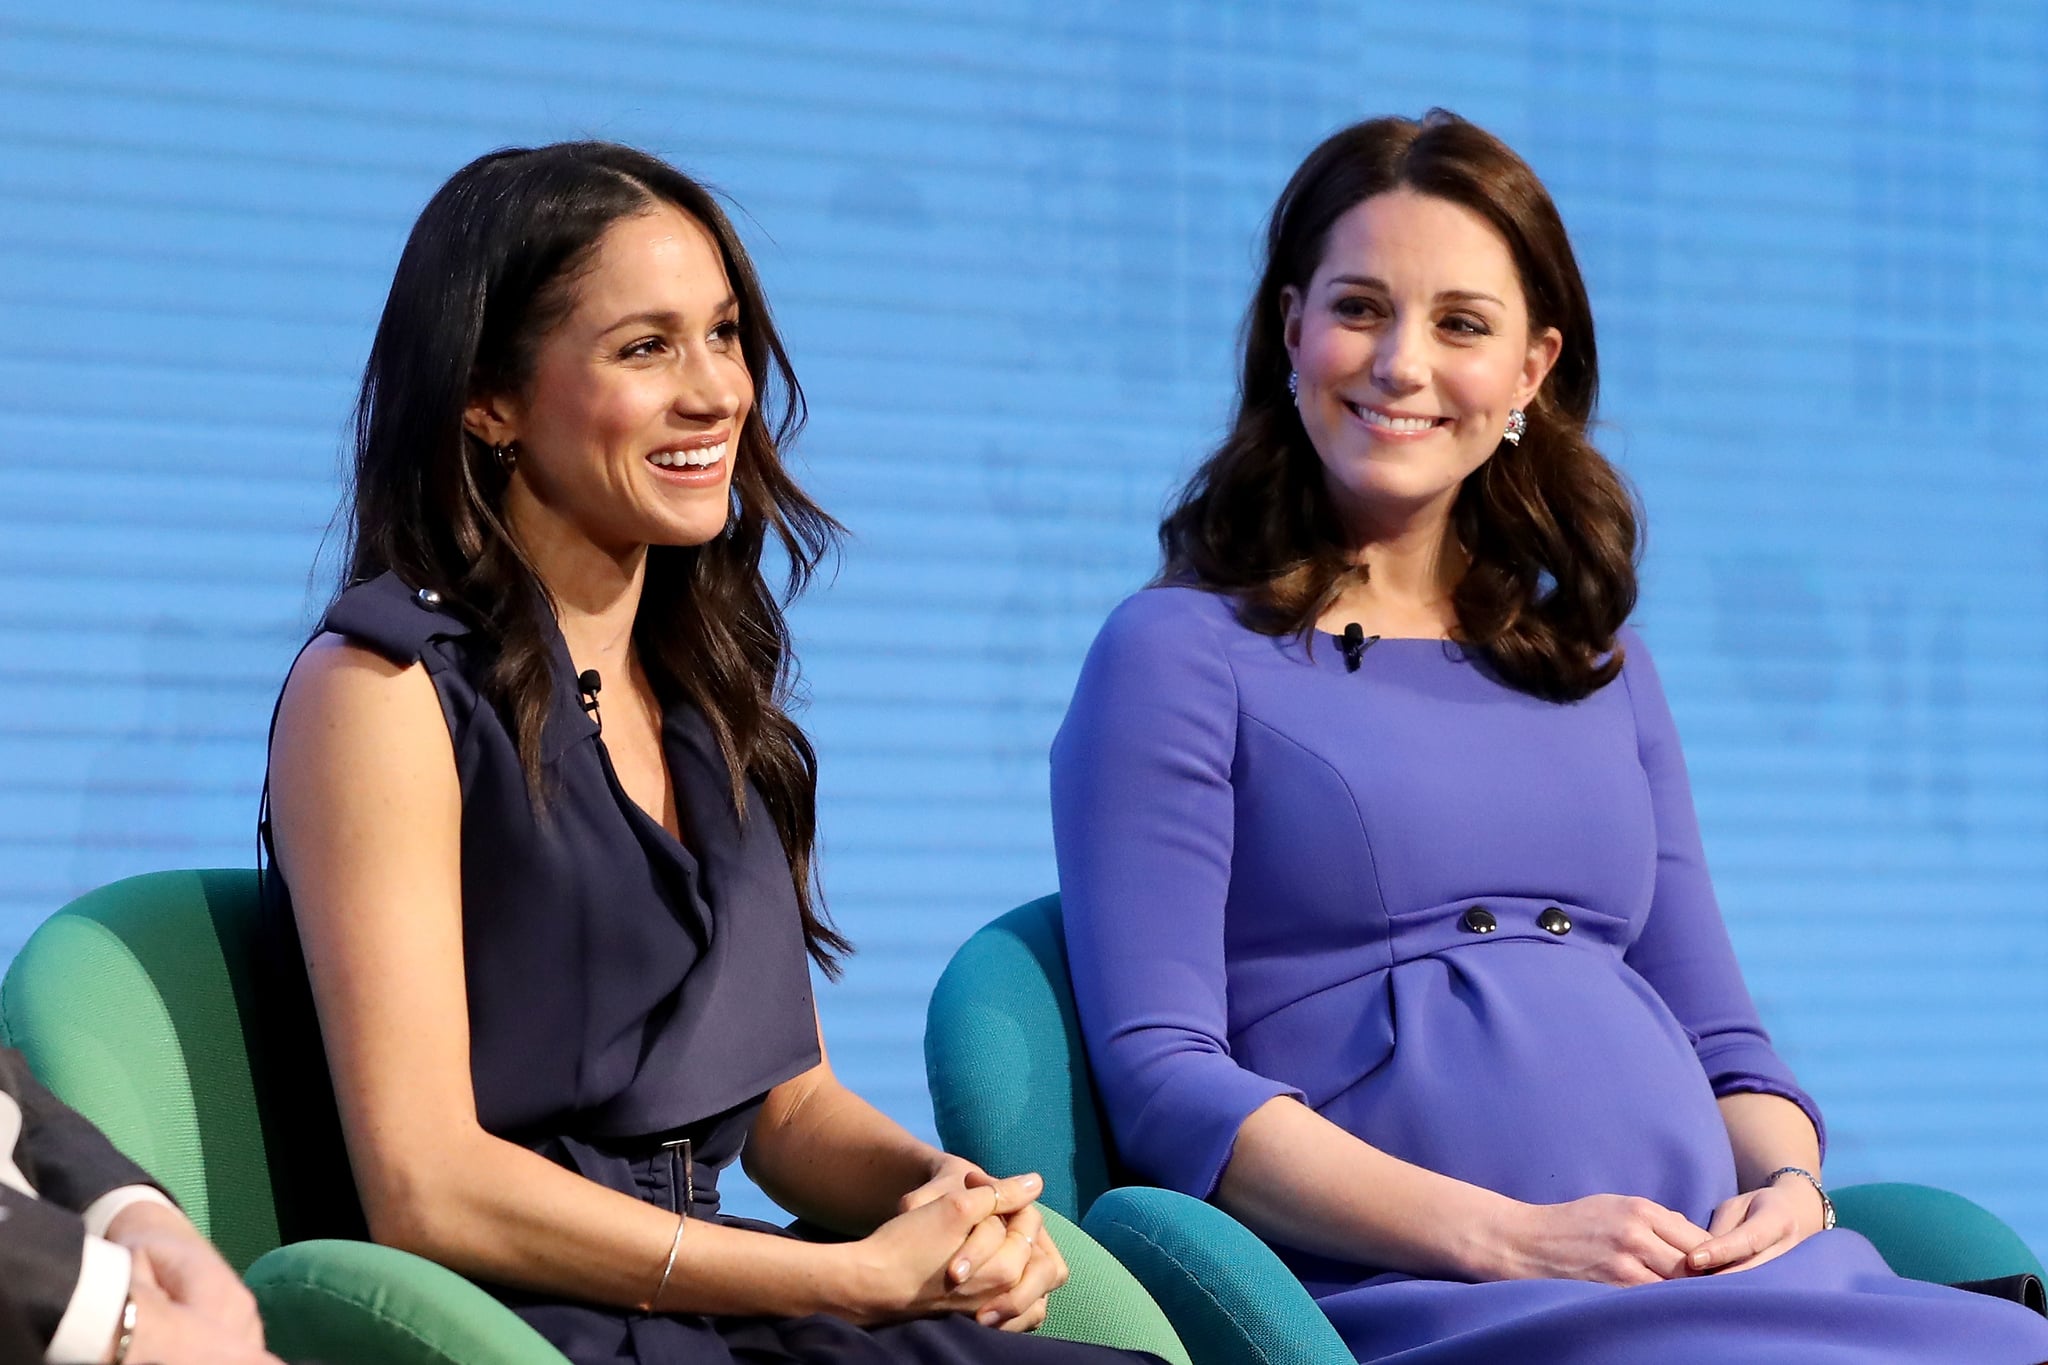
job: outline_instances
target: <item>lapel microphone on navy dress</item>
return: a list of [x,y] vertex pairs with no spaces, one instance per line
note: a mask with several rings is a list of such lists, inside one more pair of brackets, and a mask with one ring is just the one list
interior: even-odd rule
[[599,712],[598,694],[602,687],[601,677],[596,669],[588,669],[579,674],[576,680],[580,695],[580,704],[583,710],[592,717],[597,726],[600,736],[602,729],[601,716]]
[[1382,637],[1377,635],[1366,637],[1359,623],[1353,622],[1345,626],[1340,643],[1348,672],[1355,672],[1360,668],[1365,651]]

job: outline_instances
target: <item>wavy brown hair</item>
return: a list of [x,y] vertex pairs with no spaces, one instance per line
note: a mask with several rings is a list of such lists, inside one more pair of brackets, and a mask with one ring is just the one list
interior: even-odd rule
[[1560,355],[1526,412],[1528,429],[1519,445],[1504,442],[1462,485],[1453,504],[1451,526],[1470,562],[1453,592],[1457,635],[1517,688],[1557,701],[1582,697],[1611,681],[1623,663],[1614,638],[1636,603],[1639,519],[1630,490],[1586,436],[1599,389],[1594,326],[1585,286],[1556,206],[1530,167],[1496,136],[1438,108],[1421,119],[1378,118],[1343,129],[1314,149],[1286,185],[1268,223],[1265,267],[1245,318],[1239,399],[1229,434],[1184,488],[1160,526],[1164,581],[1189,581],[1236,597],[1241,620],[1266,634],[1308,634],[1321,614],[1366,571],[1348,558],[1321,465],[1288,392],[1282,293],[1289,287],[1306,291],[1336,220],[1373,196],[1404,187],[1460,205],[1492,225],[1508,243],[1526,297],[1532,331],[1555,326],[1563,337]]
[[[803,397],[752,263],[714,195],[657,157],[616,144],[583,142],[489,153],[457,172],[428,202],[406,243],[370,352],[356,409],[353,487],[347,511],[346,587],[392,571],[411,587],[434,589],[495,651],[486,689],[512,728],[532,795],[545,803],[541,738],[554,694],[544,613],[552,608],[545,587],[503,520],[504,474],[484,442],[463,428],[464,409],[476,396],[519,392],[530,378],[538,343],[571,309],[575,284],[609,226],[667,202],[702,224],[716,242],[736,297],[742,354],[761,396],[738,436],[729,524],[703,546],[651,546],[633,637],[643,665],[662,700],[686,699],[705,715],[729,770],[734,808],[747,816],[745,784],[751,780],[777,830],[796,886],[808,950],[832,975],[850,946],[825,917],[814,891],[817,769],[814,748],[785,710],[796,676],[782,605],[802,589],[841,536],[841,527],[801,491],[778,457],[806,419]],[[783,553],[788,575],[780,597],[764,579],[762,559],[771,536]]]

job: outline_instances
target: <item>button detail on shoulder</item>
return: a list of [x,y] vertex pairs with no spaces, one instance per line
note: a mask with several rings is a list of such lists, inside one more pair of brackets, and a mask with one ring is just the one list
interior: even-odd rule
[[1550,906],[1542,911],[1537,922],[1540,928],[1549,933],[1560,937],[1570,932],[1573,926],[1570,918],[1559,906]]
[[1498,921],[1492,912],[1482,905],[1473,905],[1464,911],[1461,920],[1463,928],[1470,932],[1481,934],[1487,934],[1497,931]]
[[423,607],[430,609],[438,608],[442,602],[442,595],[436,590],[424,587],[417,590],[414,595],[418,603]]

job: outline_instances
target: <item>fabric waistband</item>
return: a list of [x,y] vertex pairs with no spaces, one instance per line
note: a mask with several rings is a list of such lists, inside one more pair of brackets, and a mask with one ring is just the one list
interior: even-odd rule
[[[1539,942],[1552,946],[1595,946],[1619,953],[1631,940],[1629,919],[1554,898],[1485,895],[1466,898],[1392,918],[1389,945],[1393,966],[1455,949],[1515,941]],[[1544,927],[1546,922],[1562,928]]]

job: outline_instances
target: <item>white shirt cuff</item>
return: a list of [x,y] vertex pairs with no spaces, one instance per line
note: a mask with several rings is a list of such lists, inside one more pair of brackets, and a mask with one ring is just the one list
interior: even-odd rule
[[117,1332],[130,1289],[133,1262],[127,1249],[92,1235],[85,1237],[80,1273],[74,1292],[43,1357],[47,1365],[93,1365],[104,1360]]
[[87,1231],[95,1237],[104,1237],[113,1219],[126,1208],[136,1203],[153,1202],[174,1210],[178,1207],[158,1189],[145,1185],[130,1185],[116,1188],[99,1197],[87,1206],[81,1215]]

